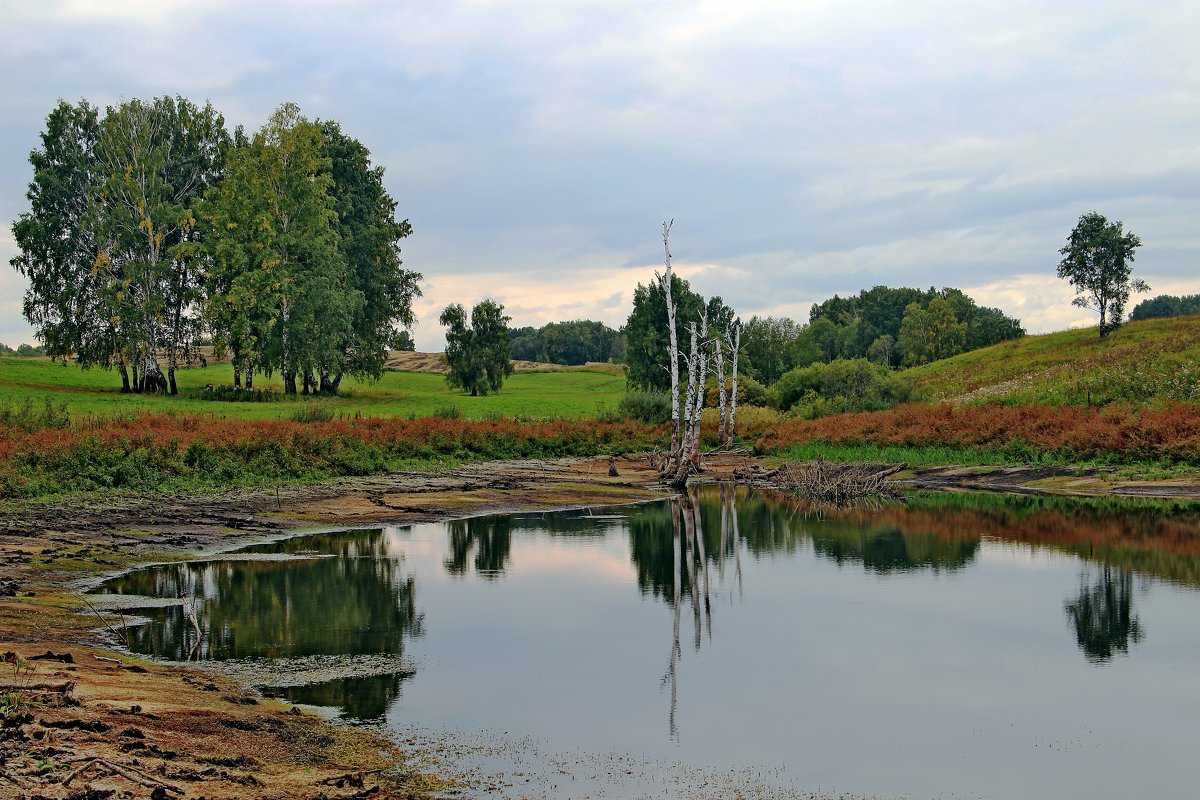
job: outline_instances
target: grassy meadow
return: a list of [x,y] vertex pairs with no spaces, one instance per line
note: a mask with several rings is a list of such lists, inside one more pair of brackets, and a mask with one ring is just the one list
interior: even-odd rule
[[[615,453],[663,447],[668,429],[622,420],[617,410],[625,389],[624,374],[610,365],[514,373],[497,394],[474,398],[449,389],[439,373],[388,369],[377,383],[345,380],[339,397],[283,397],[280,379],[256,376],[256,387],[274,389],[272,402],[230,402],[211,399],[205,384],[230,385],[228,364],[179,371],[180,396],[121,394],[116,374],[37,359],[0,359],[0,497],[43,497],[84,491],[205,491],[284,480],[313,480],[402,469],[436,469],[473,460]],[[906,461],[914,466],[1037,464],[1120,466],[1139,474],[1192,474],[1200,464],[1200,316],[1128,323],[1101,341],[1095,328],[1022,338],[910,370],[921,400],[884,411],[836,414],[810,420],[748,405],[739,408],[739,437],[759,453],[806,460],[821,455],[835,461]],[[716,411],[706,410],[707,444],[715,444]]]
[[466,419],[513,418],[587,418],[614,410],[625,389],[625,377],[612,371],[579,369],[541,372],[519,372],[510,376],[499,393],[473,398],[448,388],[442,375],[430,372],[385,371],[378,383],[345,378],[338,396],[283,398],[281,377],[255,376],[255,388],[268,388],[279,394],[279,402],[231,402],[206,399],[205,386],[231,383],[231,370],[228,363],[178,370],[179,396],[121,394],[117,372],[97,369],[82,370],[74,365],[39,359],[0,358],[0,407],[14,407],[25,402],[65,404],[71,418],[125,416],[141,413],[174,413],[208,415],[228,419],[286,419],[313,414],[332,418],[458,416]]
[[1102,405],[1117,403],[1141,406],[1168,403],[1200,403],[1200,315],[1128,322],[1102,340],[1095,327],[1015,339],[908,370],[918,394],[931,401],[1002,403],[1008,405]]

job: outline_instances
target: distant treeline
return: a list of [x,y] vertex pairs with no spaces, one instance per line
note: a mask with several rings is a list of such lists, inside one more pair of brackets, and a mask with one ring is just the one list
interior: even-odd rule
[[1140,302],[1134,308],[1130,315],[1131,321],[1155,318],[1200,314],[1200,295],[1188,295],[1180,297],[1169,295],[1160,295],[1151,299]]
[[536,329],[528,326],[509,330],[511,359],[568,365],[580,365],[590,362],[607,362],[622,363],[625,358],[625,338],[623,334],[597,321],[585,320],[575,320],[548,324]]
[[3,343],[0,343],[0,356],[17,357],[44,357],[47,351],[43,345],[33,345],[26,343],[21,344],[15,349],[10,347]]
[[746,372],[770,386],[790,370],[818,363],[864,358],[888,367],[921,365],[1026,334],[1019,321],[994,308],[982,307],[956,287],[925,290],[877,286],[847,298],[836,296],[811,307],[809,325],[801,325],[788,318],[754,316],[746,323],[742,339]]

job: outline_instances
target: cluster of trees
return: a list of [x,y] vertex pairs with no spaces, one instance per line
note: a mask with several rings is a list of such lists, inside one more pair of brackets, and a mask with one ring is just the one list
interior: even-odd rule
[[43,357],[47,354],[44,345],[34,345],[27,343],[23,343],[14,349],[3,343],[0,343],[0,356],[20,357],[20,358]]
[[452,304],[444,309],[439,319],[440,323],[447,327],[445,357],[448,370],[446,381],[451,387],[460,389],[474,396],[485,395],[500,389],[505,378],[514,371],[509,356],[510,335],[507,324],[512,318],[504,314],[504,306],[486,298],[474,306],[469,317],[461,304]]
[[[865,359],[885,367],[909,366],[930,362],[1025,334],[1019,322],[998,309],[982,307],[957,288],[923,290],[877,286],[846,299],[837,296],[812,307],[810,324],[803,325],[784,317],[753,317],[742,326],[741,372],[768,386],[776,384],[784,374],[797,368],[843,360]],[[626,362],[630,383],[642,389],[665,390],[671,381],[669,371],[664,365],[668,346],[664,290],[656,283],[635,289],[633,309],[624,330],[627,340]],[[725,332],[736,315],[717,297],[707,301],[692,290],[686,281],[674,275],[671,289],[679,313],[676,326],[679,339],[686,335],[682,319],[695,319],[705,312],[712,325]]]
[[1146,319],[1200,314],[1200,295],[1175,296],[1171,295],[1160,295],[1151,299],[1140,302],[1135,306],[1130,315],[1130,321]]
[[369,150],[331,121],[308,121],[294,104],[283,104],[253,136],[238,127],[231,136],[212,104],[200,107],[182,97],[132,100],[105,109],[61,101],[48,117],[40,148],[29,155],[35,173],[28,192],[31,208],[12,225],[19,252],[10,263],[30,281],[23,308],[51,356],[119,370],[124,391],[175,391],[175,368],[197,359],[197,341],[208,331],[218,353],[232,355],[235,383],[252,386],[254,373],[281,372],[287,392],[336,392],[342,375],[379,376],[389,348],[404,344],[398,326],[411,326],[420,275],[401,267],[398,242],[412,232],[409,223],[395,219],[396,204],[382,186],[383,167],[371,165]]
[[837,296],[811,308],[808,337],[810,348],[815,348],[819,360],[866,358],[886,366],[913,366],[987,346],[1026,334],[1018,320],[1007,316],[1000,309],[980,306],[958,288],[920,290],[877,286],[854,297],[841,298]]
[[580,365],[591,362],[605,362],[622,363],[625,357],[625,338],[621,333],[599,322],[590,320],[574,320],[547,324],[537,329],[527,326],[510,330],[510,357],[514,359],[566,365]]

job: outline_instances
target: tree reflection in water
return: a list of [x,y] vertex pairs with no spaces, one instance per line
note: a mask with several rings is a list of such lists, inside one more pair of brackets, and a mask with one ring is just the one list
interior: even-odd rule
[[1137,643],[1143,639],[1144,631],[1133,611],[1133,593],[1132,576],[1130,572],[1105,565],[1100,570],[1094,581],[1090,583],[1088,571],[1082,574],[1078,597],[1066,601],[1065,608],[1068,620],[1075,632],[1077,643],[1089,661],[1095,663],[1106,663],[1117,653],[1128,653],[1130,642]]
[[300,703],[332,699],[351,716],[367,719],[379,716],[412,672],[400,666],[406,638],[423,635],[423,615],[416,610],[415,577],[402,572],[401,557],[389,552],[384,532],[379,529],[302,537],[246,549],[251,553],[285,558],[269,560],[233,560],[171,564],[131,573],[105,585],[106,593],[184,599],[195,606],[201,634],[199,642],[182,605],[138,610],[155,623],[129,628],[129,645],[134,651],[182,661],[191,655],[200,660],[304,659],[308,657],[385,656],[396,660],[396,671],[362,677],[339,677],[335,666],[329,681],[316,685]]
[[502,575],[511,555],[511,536],[512,522],[510,516],[489,516],[455,520],[447,523],[449,538],[450,555],[445,562],[445,568],[451,575],[464,576],[468,570],[467,564],[472,552],[475,551],[474,568],[479,575],[490,580]]

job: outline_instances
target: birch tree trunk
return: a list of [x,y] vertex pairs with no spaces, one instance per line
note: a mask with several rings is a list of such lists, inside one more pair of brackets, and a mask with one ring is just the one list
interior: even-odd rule
[[672,435],[671,454],[679,451],[680,429],[678,349],[674,304],[672,292],[671,254],[669,247],[669,234],[674,219],[663,223],[664,273],[661,279],[665,297],[668,323],[671,393]]
[[727,396],[725,380],[724,359],[723,355],[724,345],[722,337],[719,333],[714,339],[718,388],[718,431],[717,442],[722,446],[725,442],[726,418],[726,402]]
[[[691,410],[694,419],[691,428],[691,436],[688,449],[688,459],[690,466],[699,472],[700,464],[700,441],[702,422],[702,413],[705,402],[705,394],[708,360],[706,349],[708,345],[708,328],[707,315],[701,317],[700,340],[701,348],[697,352],[694,338],[693,341],[693,358],[699,359],[696,368],[698,374],[696,380],[696,390],[693,396],[693,406]],[[695,329],[694,324],[692,328],[693,338],[695,335]]]
[[738,387],[738,360],[740,348],[740,342],[741,326],[740,322],[735,322],[732,330],[729,334],[729,341],[731,352],[731,396],[729,418],[725,431],[726,443],[731,443],[735,434]]

